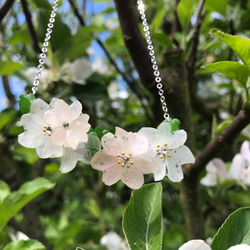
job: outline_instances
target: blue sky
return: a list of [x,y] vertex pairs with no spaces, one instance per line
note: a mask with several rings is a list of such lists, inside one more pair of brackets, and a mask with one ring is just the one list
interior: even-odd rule
[[[10,86],[11,92],[15,95],[17,100],[20,94],[24,93],[24,89],[26,84],[24,81],[20,81],[20,80],[14,77],[10,77]],[[87,0],[86,8],[86,12],[89,13],[93,13],[97,14],[98,13],[104,9],[108,7],[106,6],[109,5],[113,6],[113,2],[108,3],[104,3],[100,2],[94,3],[94,0]],[[1,76],[0,78],[0,111],[1,111],[7,107],[6,104],[6,98],[3,87]],[[103,55],[103,51],[102,50],[97,44],[98,43],[93,42],[92,46],[95,52],[95,54],[102,55]],[[68,1],[63,1],[63,3],[62,7],[58,11],[66,12],[68,11],[70,7]],[[18,22],[21,24],[25,22],[25,18],[23,14],[18,15]],[[104,40],[106,36],[105,33],[100,36],[100,40]],[[14,4],[13,8],[16,10],[18,6],[19,3],[15,4]],[[4,2],[0,0],[0,5]],[[51,3],[53,1],[49,0],[50,4]]]

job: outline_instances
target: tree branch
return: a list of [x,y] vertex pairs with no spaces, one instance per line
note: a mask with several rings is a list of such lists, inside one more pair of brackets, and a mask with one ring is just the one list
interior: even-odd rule
[[197,52],[199,43],[199,33],[202,22],[202,13],[203,7],[205,3],[205,0],[201,0],[199,4],[197,14],[196,21],[194,26],[194,30],[192,38],[192,47],[190,55],[188,62],[188,67],[190,72],[193,74],[195,70],[195,64],[197,56]]
[[[94,35],[93,35],[97,42],[104,52],[110,63],[115,69],[122,77],[129,87],[135,94],[140,101],[143,108],[144,108],[146,116],[149,117],[147,118],[153,122],[152,119],[147,110],[147,108],[143,102],[143,100],[142,102],[143,97],[137,89],[131,80],[126,76],[124,72],[121,71],[117,64],[108,51],[103,43],[99,38]],[[73,11],[79,22],[82,26],[85,26],[85,22],[83,18],[78,11],[78,10],[73,1],[74,0],[69,0],[69,2],[73,10]]]
[[15,0],[7,0],[1,5],[0,10],[0,23],[1,23],[4,17],[5,17],[12,6]]
[[8,105],[10,108],[14,108],[16,102],[15,97],[12,93],[10,89],[9,83],[9,79],[7,75],[3,75],[2,77],[2,81],[5,94],[8,100]]
[[30,12],[28,8],[27,1],[25,0],[21,0],[21,4],[26,18],[27,25],[29,32],[31,40],[32,47],[36,54],[40,54],[41,50],[38,44],[38,42],[34,28],[32,21],[31,13]]

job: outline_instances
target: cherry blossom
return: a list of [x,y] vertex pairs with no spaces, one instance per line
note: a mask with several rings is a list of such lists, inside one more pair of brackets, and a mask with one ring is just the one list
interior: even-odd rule
[[128,132],[116,126],[116,132],[114,136],[112,133],[105,134],[102,138],[101,142],[104,149],[95,154],[91,161],[92,167],[103,172],[102,181],[107,185],[112,185],[121,179],[127,186],[133,189],[138,189],[143,185],[144,181],[143,174],[154,173],[156,169],[156,162],[154,158],[146,153],[148,149],[148,140],[144,135],[137,133]]
[[48,124],[55,129],[51,136],[51,140],[54,144],[61,145],[67,148],[70,147],[76,149],[80,142],[87,142],[88,138],[87,133],[90,128],[90,123],[88,125],[89,115],[81,113],[82,107],[81,103],[77,100],[73,102],[70,106],[62,100],[59,100],[55,102],[53,109],[46,111],[44,115],[44,118],[47,123]]
[[18,142],[23,146],[30,148],[36,148],[37,153],[40,158],[45,158],[60,157],[63,153],[63,149],[62,145],[57,145],[53,143],[51,139],[54,132],[54,128],[53,128],[46,122],[44,117],[44,113],[50,109],[50,107],[59,99],[53,99],[49,105],[41,99],[37,99],[32,102],[30,109],[30,114],[25,114],[21,117],[21,121],[19,123],[20,126],[23,126],[25,131],[18,136]]
[[206,176],[201,179],[201,184],[205,186],[215,186],[221,183],[225,180],[227,176],[227,172],[225,164],[222,160],[218,158],[215,158],[209,162],[206,166],[206,170],[207,172]]
[[167,122],[162,122],[157,129],[149,127],[145,127],[139,130],[139,133],[144,135],[147,137],[150,144],[149,148],[148,153],[155,157],[157,161],[157,169],[154,175],[155,181],[162,180],[166,174],[170,180],[174,182],[180,182],[183,178],[183,173],[181,165],[188,163],[194,163],[195,159],[191,151],[187,146],[183,145],[187,139],[187,135],[184,130],[180,130],[172,132],[171,125]]
[[187,242],[181,246],[178,250],[212,250],[211,248],[205,241],[201,240],[191,240]]

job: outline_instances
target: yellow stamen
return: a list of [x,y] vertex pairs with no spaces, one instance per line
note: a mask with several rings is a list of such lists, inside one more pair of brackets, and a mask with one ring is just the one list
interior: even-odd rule
[[131,165],[127,164],[127,168],[130,168],[130,166]]
[[170,146],[168,150],[171,151],[172,151],[172,148]]
[[126,167],[125,166],[124,162],[123,164],[121,164],[122,167]]
[[167,157],[171,158],[171,154],[167,154]]
[[134,163],[134,161],[131,161],[130,164],[133,165]]
[[158,148],[160,148],[160,145],[155,146]]
[[160,159],[163,159],[165,157],[162,155],[161,154]]
[[125,152],[122,152],[122,156],[125,156]]
[[156,152],[159,152],[161,150],[157,149],[156,148]]
[[166,148],[167,144],[167,143],[165,143],[164,145]]
[[119,159],[118,164],[121,164],[121,161]]
[[120,157],[120,154],[117,154],[117,157]]
[[132,155],[132,153],[127,154],[131,157]]

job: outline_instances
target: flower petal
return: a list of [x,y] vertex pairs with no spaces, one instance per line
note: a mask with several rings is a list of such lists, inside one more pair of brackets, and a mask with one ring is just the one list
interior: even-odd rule
[[171,159],[172,159],[177,162],[178,165],[181,165],[189,163],[194,163],[195,161],[195,159],[191,151],[187,146],[184,145],[171,151]]
[[157,141],[161,142],[160,144],[162,144],[162,138],[163,139],[168,141],[169,139],[170,137],[171,139],[172,134],[171,129],[171,125],[167,122],[163,122],[157,127],[156,138],[157,136]]
[[245,162],[243,156],[240,154],[236,154],[233,159],[232,162],[230,169],[228,173],[228,178],[233,179],[239,180],[241,170],[244,169],[245,165]]
[[142,128],[137,132],[146,136],[148,140],[151,145],[157,144],[157,141],[155,144],[155,139],[156,139],[155,135],[156,133],[156,129],[154,128],[148,127],[144,127]]
[[158,163],[155,158],[149,155],[145,154],[141,155],[140,155],[133,158],[134,163],[132,167],[130,168],[135,168],[137,171],[145,174],[154,173],[157,169],[157,163]]
[[129,132],[127,138],[122,141],[122,150],[128,153],[129,152],[133,153],[134,156],[144,154],[148,149],[149,143],[147,137],[142,134]]
[[173,148],[177,148],[181,146],[186,142],[187,138],[187,133],[183,130],[177,130],[179,131],[175,131],[174,133],[167,143],[168,143],[169,146]]
[[158,160],[157,168],[155,172],[154,173],[154,179],[155,181],[159,181],[163,180],[166,175],[166,168],[168,163],[166,160],[165,162],[161,160]]
[[178,250],[213,250],[210,247],[205,241],[201,240],[191,240],[187,242],[181,246]]
[[106,150],[102,150],[98,152],[94,155],[94,156],[91,161],[91,164],[92,168],[102,171],[106,171],[108,169],[113,167],[117,165],[118,163],[117,157],[113,154],[113,152]]
[[42,138],[40,137],[44,135],[42,133],[40,134],[37,133],[37,130],[31,129],[28,130],[18,135],[18,140],[19,144],[20,144],[25,147],[30,148],[36,148],[36,147],[38,144],[38,138]]
[[65,122],[71,122],[71,112],[68,104],[64,101],[60,99],[55,103],[54,108],[54,112],[55,114],[61,122],[62,123],[61,125]]
[[208,172],[200,181],[201,184],[205,186],[216,186],[218,183],[217,178],[218,180],[217,175],[215,172]]
[[170,159],[169,157],[168,162],[167,174],[166,174],[171,181],[176,182],[180,182],[183,178],[183,173],[182,169],[181,164],[179,164],[171,158]]
[[82,104],[77,100],[76,100],[69,106],[71,113],[71,115],[70,120],[72,121],[78,118],[80,115],[82,111]]
[[121,179],[129,188],[134,189],[139,189],[144,183],[144,177],[142,173],[135,168],[125,168],[123,173]]
[[66,138],[66,134],[67,130],[63,128],[59,128],[57,129],[52,131],[51,141],[55,144],[62,145],[66,147],[70,147],[70,145],[67,140]]
[[103,173],[102,181],[107,185],[112,185],[121,179],[122,174],[124,170],[120,165],[117,164],[115,165],[110,168],[105,170]]
[[244,141],[241,147],[240,152],[240,153],[244,158],[245,159],[247,160],[250,165],[250,145],[249,141]]
[[63,149],[61,145],[57,145],[51,142],[51,137],[45,134],[39,138],[39,144],[36,149],[37,153],[40,158],[48,158],[61,157],[63,153]]
[[90,163],[92,157],[91,152],[89,148],[87,143],[79,143],[79,144],[76,150],[77,154],[77,158],[78,160],[83,162],[87,164],[91,164]]
[[42,115],[48,110],[49,106],[47,103],[42,100],[43,99],[37,98],[39,99],[35,99],[32,103],[30,109],[30,113],[32,114],[44,116]]
[[49,110],[45,112],[44,115],[44,123],[50,126],[52,129],[62,126],[62,123],[60,119],[59,120],[57,116],[56,116],[54,111],[53,110]]
[[121,153],[122,149],[122,139],[116,136],[111,133],[108,133],[104,135],[101,140],[102,145],[105,150],[109,150],[113,152],[115,154]]
[[77,59],[72,63],[70,64],[70,68],[72,76],[72,81],[79,84],[83,84],[85,79],[89,77],[93,72],[92,65],[91,63],[85,60],[81,59]]
[[77,163],[77,155],[76,151],[70,148],[65,148],[64,151],[62,158],[61,156],[61,160],[60,171],[63,173],[67,173],[74,169]]

